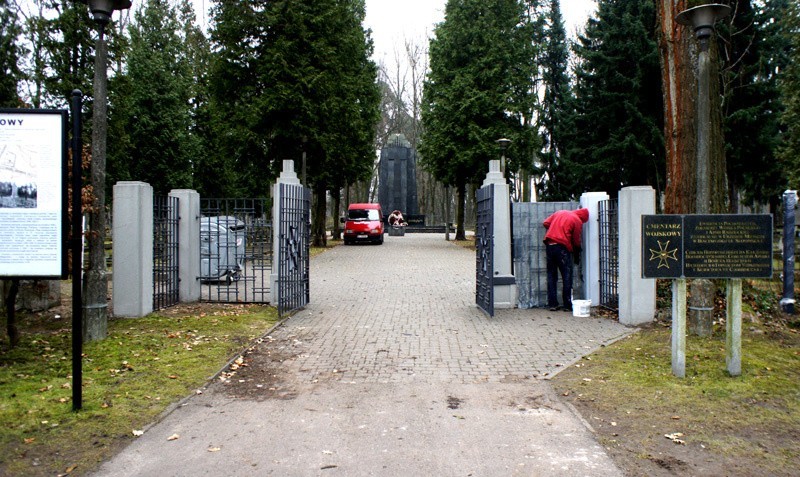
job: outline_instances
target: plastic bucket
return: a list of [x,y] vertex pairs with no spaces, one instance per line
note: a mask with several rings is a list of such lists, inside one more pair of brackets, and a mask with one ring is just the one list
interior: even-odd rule
[[591,300],[573,300],[572,303],[573,312],[573,316],[578,317],[590,317]]

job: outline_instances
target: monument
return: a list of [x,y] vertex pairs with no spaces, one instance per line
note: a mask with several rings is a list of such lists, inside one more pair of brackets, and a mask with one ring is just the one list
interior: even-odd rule
[[379,167],[379,187],[378,200],[387,215],[396,209],[401,211],[409,225],[424,225],[424,216],[419,215],[416,176],[416,152],[403,134],[393,134],[381,151]]

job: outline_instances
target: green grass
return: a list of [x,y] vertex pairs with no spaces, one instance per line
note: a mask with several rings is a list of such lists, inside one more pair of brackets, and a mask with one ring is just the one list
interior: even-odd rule
[[695,444],[720,458],[752,462],[753,476],[760,471],[767,475],[800,467],[800,449],[797,439],[800,434],[800,336],[792,330],[746,324],[742,342],[742,376],[732,377],[726,372],[724,327],[711,338],[688,337],[686,348],[686,378],[674,377],[671,370],[670,329],[660,326],[645,329],[584,359],[581,363],[559,374],[553,381],[556,390],[573,401],[585,416],[602,416],[602,422],[616,422],[615,433],[606,435],[606,442],[624,440],[641,442],[641,455],[655,454],[664,434],[681,431],[688,445]]
[[[171,405],[201,387],[235,355],[268,330],[278,320],[275,308],[265,306],[218,305],[192,308],[184,316],[164,316],[154,314],[144,318],[110,320],[108,339],[85,344],[83,363],[83,410],[72,412],[71,337],[69,329],[43,329],[36,333],[24,333],[21,345],[11,350],[3,348],[0,359],[0,475],[28,475],[83,474],[133,438],[133,433],[152,422]],[[190,313],[197,309],[197,317]]]

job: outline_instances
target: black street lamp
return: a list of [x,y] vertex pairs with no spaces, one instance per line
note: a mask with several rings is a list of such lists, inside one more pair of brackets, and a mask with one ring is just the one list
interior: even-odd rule
[[501,149],[501,171],[505,178],[505,167],[506,163],[505,152],[508,147],[512,141],[506,138],[502,138],[495,141]]
[[89,9],[99,28],[95,54],[93,93],[93,114],[91,180],[94,197],[89,222],[91,233],[88,238],[89,262],[84,285],[84,320],[83,335],[84,341],[103,339],[107,336],[107,294],[108,280],[105,261],[105,231],[107,222],[105,206],[107,119],[107,44],[104,37],[105,26],[110,22],[113,11],[130,8],[132,4],[131,0],[88,0]]

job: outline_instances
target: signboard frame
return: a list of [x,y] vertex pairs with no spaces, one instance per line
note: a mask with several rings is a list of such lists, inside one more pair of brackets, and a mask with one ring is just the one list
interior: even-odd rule
[[[68,208],[68,138],[69,118],[67,110],[53,109],[18,109],[0,108],[0,182],[14,183],[11,190],[16,190],[19,207],[10,202],[14,197],[6,201],[4,207],[0,207],[0,228],[10,232],[5,235],[5,239],[17,239],[20,243],[5,244],[7,254],[18,256],[25,254],[31,258],[28,262],[22,259],[12,263],[0,257],[0,278],[37,279],[66,279],[68,274],[67,243],[69,229]],[[19,187],[28,186],[24,199],[19,196]],[[24,164],[16,164],[18,156]],[[24,184],[19,179],[31,179]],[[8,247],[19,247],[16,252]],[[24,231],[23,227],[36,228]],[[32,188],[36,194],[29,193]]]
[[772,243],[773,219],[771,214],[696,214],[674,215],[642,215],[642,278],[687,279],[705,278],[710,279],[761,278],[771,278],[774,272]]

